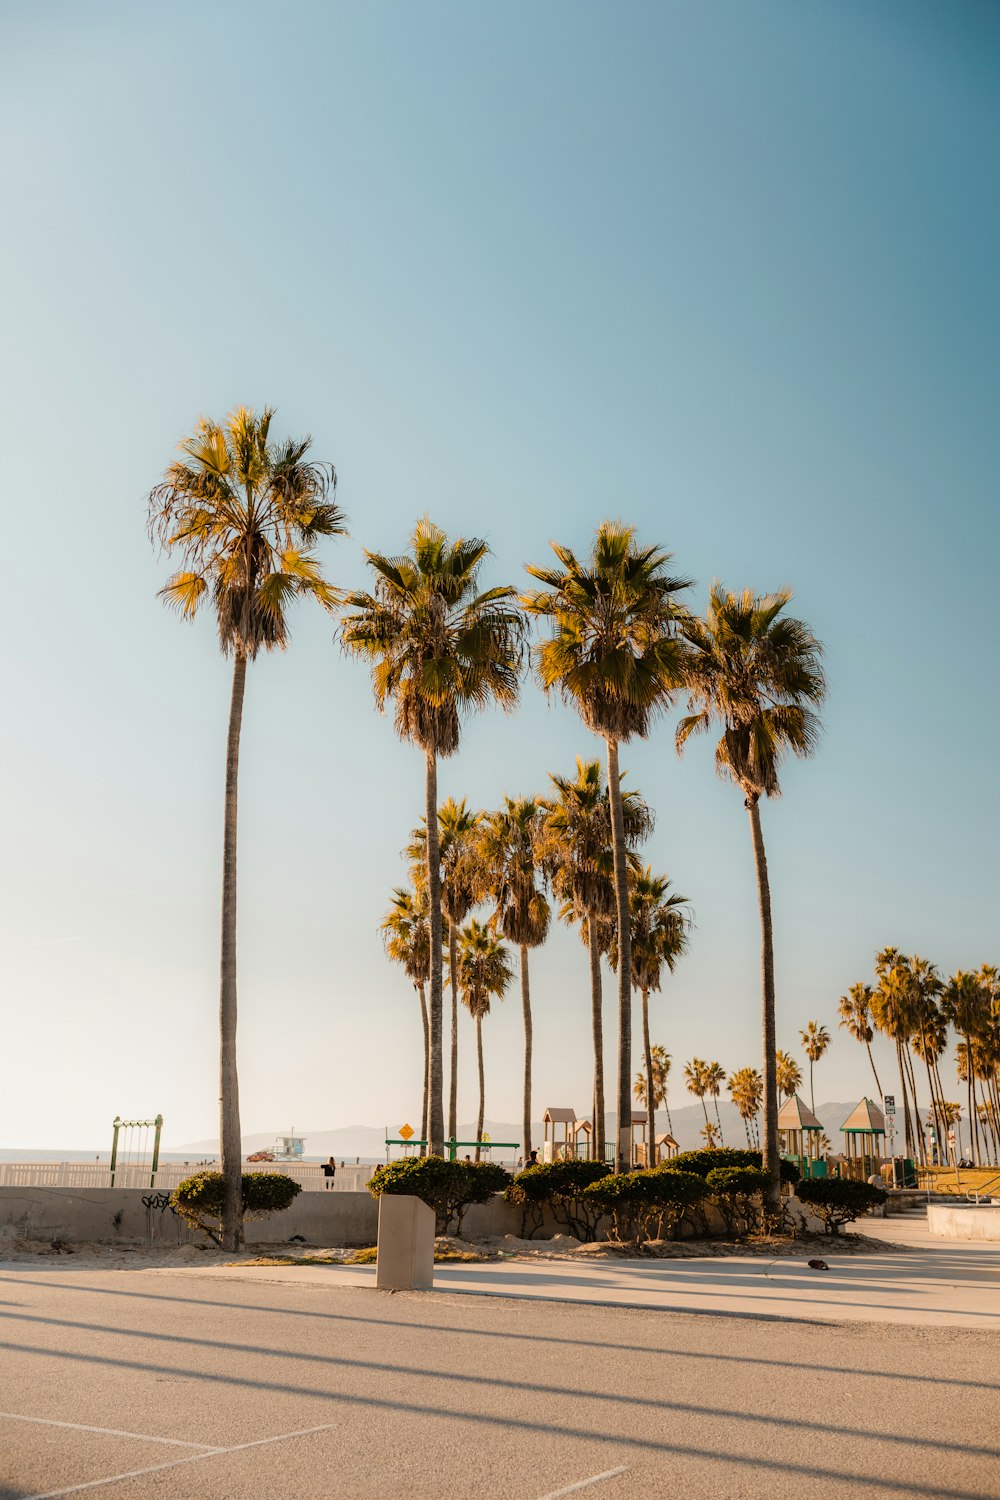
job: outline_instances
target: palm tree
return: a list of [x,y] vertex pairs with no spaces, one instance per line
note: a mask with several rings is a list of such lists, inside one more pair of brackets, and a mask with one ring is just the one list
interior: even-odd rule
[[779,1093],[786,1099],[794,1097],[800,1088],[802,1079],[800,1068],[796,1061],[790,1054],[779,1049],[776,1053],[775,1061],[776,1081]]
[[313,545],[322,537],[345,534],[345,517],[334,501],[336,478],[333,465],[307,460],[310,438],[281,440],[271,437],[272,409],[256,413],[241,406],[221,424],[202,418],[149,498],[149,532],[165,551],[178,552],[184,564],[161,591],[161,596],[187,620],[209,599],[214,611],[223,655],[234,659],[226,760],[220,994],[220,1150],[224,1188],[220,1233],[226,1249],[239,1250],[243,1239],[241,1142],[236,1049],[237,1011],[236,949],[238,784],[239,753],[247,666],[260,652],[286,648],[288,640],[287,610],[294,599],[308,596],[330,611],[340,598],[323,578]]
[[620,949],[619,971],[618,1166],[627,1170],[631,1156],[631,955],[628,910],[627,849],[619,771],[619,744],[647,733],[653,717],[667,705],[683,677],[684,653],[676,632],[678,594],[690,583],[667,572],[670,554],[655,547],[640,548],[633,527],[607,521],[599,527],[590,558],[581,563],[570,549],[552,543],[559,566],[548,569],[529,566],[527,570],[544,588],[521,595],[526,611],[550,619],[553,632],[538,650],[538,672],[546,691],[556,691],[573,704],[588,728],[605,739],[611,811],[614,885]]
[[[615,909],[614,866],[610,801],[598,760],[585,761],[578,756],[576,779],[549,775],[557,796],[542,801],[542,825],[539,849],[543,870],[551,881],[554,894],[561,900],[560,918],[578,922],[590,955],[592,1032],[595,1061],[594,1109],[595,1154],[598,1160],[605,1160],[605,1104],[603,1054],[601,952],[609,943],[608,923]],[[623,792],[621,806],[627,860],[635,861],[634,846],[644,840],[652,829],[652,814],[638,791]]]
[[474,1160],[479,1161],[485,1114],[485,1089],[482,1032],[482,1020],[490,1011],[492,998],[502,998],[513,976],[513,967],[508,950],[487,925],[472,919],[460,932],[458,940],[458,976],[463,1001],[476,1023],[479,1084],[479,1107]]
[[[649,865],[639,873],[631,873],[629,891],[633,987],[641,993],[644,1055],[647,1078],[652,1080],[654,1066],[649,1027],[649,992],[660,991],[664,966],[672,973],[678,958],[687,951],[690,920],[685,897],[670,891],[670,883],[666,876],[654,875]],[[655,1161],[655,1106],[649,1117],[651,1156]],[[612,967],[618,966],[617,932],[612,947]],[[655,1088],[651,1084],[647,1094],[655,1095]]]
[[[448,956],[451,996],[451,1058],[449,1088],[448,1137],[454,1139],[457,1133],[458,1031],[457,933],[477,901],[478,867],[474,852],[474,836],[484,813],[469,809],[464,798],[459,803],[449,796],[438,809],[439,863],[441,879],[441,910],[447,926]],[[427,852],[425,819],[414,831],[406,851],[415,884],[426,886]]]
[[517,701],[522,663],[523,623],[512,587],[498,587],[479,592],[479,574],[489,548],[477,538],[452,541],[426,517],[418,523],[411,537],[412,554],[392,558],[376,553],[365,554],[375,576],[374,593],[354,592],[346,600],[352,611],[343,622],[342,639],[346,649],[370,660],[374,695],[380,711],[393,701],[397,735],[418,745],[425,755],[425,813],[427,832],[427,881],[431,943],[430,970],[430,1153],[444,1154],[441,879],[437,811],[437,758],[451,756],[459,749],[462,714],[496,703],[509,711]]
[[531,1150],[532,1028],[528,952],[546,941],[550,922],[550,906],[540,885],[542,874],[540,851],[544,813],[540,798],[504,798],[504,807],[484,817],[477,840],[476,855],[485,891],[495,906],[492,920],[506,939],[518,945],[524,1034],[524,1056],[522,1152],[526,1161]]
[[800,1032],[800,1039],[809,1063],[811,1110],[815,1113],[813,1074],[814,1064],[821,1059],[830,1044],[831,1037],[827,1028],[816,1021],[809,1021],[805,1029]]
[[753,844],[762,934],[762,1018],[764,1097],[763,1164],[768,1176],[767,1205],[776,1212],[780,1198],[780,1162],[778,1149],[774,966],[770,888],[759,811],[760,798],[780,796],[779,767],[787,751],[801,757],[812,754],[821,731],[818,710],[826,693],[821,644],[803,622],[782,614],[792,595],[786,589],[769,595],[732,594],[717,584],[712,587],[705,619],[689,619],[683,629],[692,655],[689,665],[690,714],[679,723],[675,739],[680,753],[690,736],[718,722],[723,731],[714,755],[719,776],[733,781],[743,793]]
[[[671,1056],[660,1044],[653,1044],[651,1049],[652,1061],[653,1111],[661,1105],[666,1108],[668,1130],[672,1135],[672,1122],[670,1116],[668,1101],[668,1080],[672,1062]],[[638,1103],[648,1111],[650,1107],[649,1100],[648,1073],[641,1070],[636,1076],[633,1088],[634,1095]]]
[[964,1077],[966,1083],[970,1141],[970,1152],[974,1164],[978,1165],[980,1156],[976,1104],[975,1069],[973,1061],[974,1042],[984,1023],[987,1012],[987,998],[979,975],[959,970],[945,985],[942,997],[942,1008],[945,1015],[964,1041],[959,1051],[960,1061],[965,1058]]
[[716,1060],[706,1065],[705,1081],[708,1094],[713,1098],[720,1144],[724,1145],[724,1135],[719,1114],[718,1101],[721,1089],[726,1082],[726,1072]]
[[847,1028],[851,1036],[857,1041],[864,1044],[876,1083],[877,1097],[881,1101],[884,1095],[871,1050],[871,1043],[875,1037],[871,1019],[872,986],[860,982],[852,985],[839,1002],[840,1028]]
[[706,1129],[703,1133],[707,1136],[708,1130],[715,1134],[715,1127],[711,1126],[705,1102],[705,1097],[709,1090],[708,1072],[710,1067],[705,1061],[696,1057],[684,1065],[684,1072],[686,1087],[702,1103]]
[[893,1040],[896,1051],[904,1119],[904,1134],[907,1154],[923,1160],[925,1153],[923,1132],[920,1128],[918,1100],[909,1049],[919,1031],[924,998],[922,968],[924,961],[910,958],[892,946],[876,954],[875,966],[878,982],[872,993],[872,1017],[877,1028]]
[[426,989],[430,968],[430,940],[426,892],[414,892],[404,888],[395,888],[392,894],[390,908],[380,926],[388,958],[401,965],[412,983],[420,1001],[424,1050],[420,1155],[426,1154],[429,1095],[429,1023],[426,999]]
[[748,1148],[759,1145],[759,1133],[757,1122],[763,1095],[763,1080],[760,1072],[752,1067],[743,1067],[729,1076],[728,1085],[732,1100],[744,1122]]

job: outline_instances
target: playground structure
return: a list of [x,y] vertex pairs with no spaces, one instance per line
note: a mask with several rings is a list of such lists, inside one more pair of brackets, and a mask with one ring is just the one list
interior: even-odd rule
[[818,1178],[827,1176],[827,1165],[821,1154],[822,1124],[813,1112],[797,1094],[785,1100],[778,1114],[779,1149],[784,1157],[795,1162],[803,1178]]
[[[574,1109],[563,1107],[547,1107],[543,1114],[543,1134],[542,1160],[547,1163],[561,1159],[575,1159],[588,1160],[592,1158],[594,1149],[593,1125],[589,1119],[577,1119]],[[561,1140],[558,1129],[562,1125]]]
[[885,1116],[880,1108],[866,1097],[858,1103],[840,1129],[845,1137],[845,1160],[841,1167],[841,1175],[857,1180],[865,1181],[874,1174],[880,1174],[886,1131]]
[[[158,1167],[163,1116],[159,1114],[151,1119],[124,1120],[117,1115],[112,1123],[113,1133],[110,1163],[110,1186],[151,1186],[155,1184]],[[153,1134],[150,1152],[150,1130]]]
[[[520,1149],[520,1142],[496,1142],[485,1135],[478,1141],[460,1141],[454,1138],[444,1141],[446,1157],[450,1162],[459,1159],[459,1152],[463,1150],[468,1154],[474,1153],[478,1148],[480,1159],[492,1160],[492,1155],[494,1151],[515,1153]],[[391,1147],[401,1147],[404,1158],[429,1147],[429,1142],[412,1136],[390,1138],[387,1133],[384,1141],[386,1152],[386,1164],[391,1161]],[[516,1160],[512,1160],[512,1165],[516,1165]]]

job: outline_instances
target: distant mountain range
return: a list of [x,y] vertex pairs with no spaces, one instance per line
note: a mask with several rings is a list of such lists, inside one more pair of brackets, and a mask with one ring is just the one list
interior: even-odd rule
[[[304,1137],[306,1158],[324,1159],[332,1155],[339,1160],[379,1161],[385,1158],[385,1127],[358,1126],[296,1131]],[[705,1121],[701,1105],[684,1105],[670,1111],[671,1131],[683,1150],[704,1144],[701,1134]],[[841,1146],[840,1128],[858,1101],[852,1099],[849,1103],[831,1102],[817,1104],[816,1113],[836,1150]],[[719,1098],[719,1114],[725,1144],[746,1147],[746,1136],[742,1120],[731,1101]],[[487,1120],[484,1129],[494,1142],[520,1142],[521,1126],[508,1122]],[[217,1138],[168,1147],[169,1155],[212,1156],[218,1149]],[[286,1131],[250,1133],[243,1136],[244,1151],[248,1153],[263,1149],[273,1149],[276,1137]],[[458,1140],[473,1141],[475,1134],[475,1123],[464,1123],[459,1126]],[[533,1145],[540,1147],[545,1134],[541,1121],[533,1125]],[[657,1110],[656,1128],[659,1135],[668,1129],[666,1111]],[[608,1139],[614,1138],[615,1114],[606,1117]],[[707,1101],[710,1120],[715,1123],[715,1111],[711,1101]],[[393,1139],[398,1133],[398,1127],[391,1127]]]

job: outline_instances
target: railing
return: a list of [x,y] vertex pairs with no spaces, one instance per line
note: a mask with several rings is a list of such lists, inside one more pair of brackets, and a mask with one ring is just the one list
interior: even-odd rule
[[[109,1163],[79,1162],[26,1162],[0,1163],[0,1187],[101,1188],[153,1188],[168,1191],[199,1170],[219,1170],[219,1163],[181,1163],[160,1161],[154,1174],[149,1162],[116,1164],[113,1175]],[[323,1191],[328,1189],[328,1182],[319,1163],[243,1162],[244,1171],[279,1172],[291,1177],[306,1191]],[[364,1189],[375,1169],[373,1165],[339,1164],[330,1188],[335,1191],[358,1191]]]
[[986,1196],[992,1197],[996,1195],[993,1190],[997,1189],[1000,1184],[1000,1174],[997,1174],[975,1189],[970,1190],[966,1195],[967,1201],[979,1204],[981,1197]]

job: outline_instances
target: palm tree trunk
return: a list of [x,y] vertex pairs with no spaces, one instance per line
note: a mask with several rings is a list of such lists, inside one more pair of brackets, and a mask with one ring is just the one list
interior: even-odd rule
[[457,1135],[458,1048],[458,985],[457,972],[458,966],[456,925],[449,920],[448,929],[451,1002],[451,1062],[448,1133],[450,1139],[455,1139]]
[[429,1022],[424,983],[422,982],[416,986],[420,1000],[424,1048],[424,1059],[421,1128],[420,1134],[421,1144],[419,1154],[424,1157],[427,1153],[427,1142],[429,1099]]
[[814,1065],[813,1060],[810,1056],[809,1060],[810,1074],[810,1086],[811,1112],[815,1114],[814,1091]]
[[443,1078],[442,928],[439,833],[437,815],[437,772],[435,751],[427,750],[426,755],[426,842],[430,937],[430,1013],[429,1120],[428,1133],[430,1154],[444,1156]]
[[762,942],[763,1120],[762,1165],[768,1179],[764,1197],[766,1206],[772,1213],[780,1209],[780,1165],[777,1122],[778,1110],[773,943],[771,904],[766,857],[760,822],[758,797],[752,796],[745,799],[751,827],[758,892]]
[[647,1167],[656,1166],[655,1117],[655,1102],[656,1098],[654,1082],[648,1011],[648,989],[642,989],[642,1020],[647,1088]]
[[618,937],[618,1014],[617,1165],[619,1171],[628,1171],[631,1166],[632,1139],[631,1118],[631,1041],[632,1019],[631,984],[631,940],[625,839],[617,741],[611,736],[606,738],[608,787],[612,821],[612,839]]
[[718,1093],[713,1090],[712,1096],[713,1098],[713,1105],[716,1116],[719,1133],[720,1145],[724,1146],[724,1137],[719,1110],[718,1099]]
[[524,1067],[522,1139],[522,1157],[527,1162],[531,1148],[532,1047],[533,1035],[530,996],[530,989],[527,944],[521,943],[520,948],[521,988],[524,1034]]
[[481,1148],[480,1144],[484,1127],[485,1107],[485,1092],[482,1029],[482,1015],[477,1013],[476,1020],[479,1086],[479,1110],[476,1136],[475,1159],[477,1163],[480,1159]]
[[704,1117],[706,1122],[706,1127],[710,1127],[710,1121],[705,1102],[705,1093],[701,1092],[698,1096],[702,1104]]
[[605,1158],[605,1104],[603,1042],[603,1002],[599,944],[593,919],[589,914],[587,918],[591,979],[592,1017],[592,1034],[594,1054],[594,1147],[596,1159],[603,1162]]
[[875,1078],[878,1094],[878,1104],[880,1109],[884,1107],[884,1096],[881,1085],[874,1062],[870,1043],[866,1042],[866,1049],[873,1074]]
[[924,1136],[920,1120],[916,1081],[911,1052],[908,1045],[904,1049],[904,1053],[908,1077],[913,1100],[915,1159],[921,1164],[925,1164]]
[[966,1054],[967,1090],[969,1125],[969,1153],[974,1165],[978,1166],[978,1136],[975,1119],[972,1044],[970,1035],[965,1034]]
[[233,1252],[240,1250],[243,1244],[242,1155],[236,1047],[237,1019],[237,850],[239,753],[247,664],[245,655],[237,654],[234,664],[227,742],[225,799],[220,992],[220,1157],[224,1182],[221,1221],[222,1247]]

